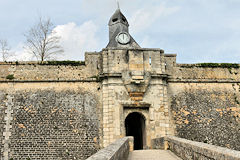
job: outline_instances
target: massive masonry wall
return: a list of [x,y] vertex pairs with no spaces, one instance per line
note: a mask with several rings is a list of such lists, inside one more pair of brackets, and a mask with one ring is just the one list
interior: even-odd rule
[[[100,85],[95,82],[82,83],[78,82],[74,83],[59,83],[5,83],[0,84],[1,93],[2,93],[8,96],[3,97],[3,101],[8,101],[5,108],[10,108],[10,117],[7,118],[11,120],[11,131],[10,141],[5,143],[2,149],[10,151],[8,158],[19,159],[81,159],[85,159],[98,151],[100,147],[101,127],[101,102]],[[3,116],[7,117],[7,113]]]
[[190,68],[180,67],[179,66],[175,67],[175,74],[172,79],[169,79],[168,89],[171,107],[172,115],[175,122],[175,131],[177,136],[191,140],[203,142],[233,149],[240,150],[239,144],[240,142],[240,88],[239,90],[240,82],[239,69],[235,68],[206,68],[192,67]]
[[3,135],[2,137],[4,130],[4,123],[5,107],[5,102],[4,104],[5,95],[4,93],[0,91],[0,136],[1,134],[0,139],[0,157],[2,157],[3,152],[2,148],[3,150],[3,144],[2,146],[3,139]]

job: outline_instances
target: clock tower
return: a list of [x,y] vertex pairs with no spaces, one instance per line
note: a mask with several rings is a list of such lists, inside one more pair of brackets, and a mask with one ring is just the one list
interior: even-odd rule
[[[99,55],[100,67],[101,69],[99,75],[102,85],[101,89],[102,93],[102,123],[103,129],[101,130],[102,134],[102,146],[105,147],[122,137],[127,136],[134,136],[134,149],[144,149],[151,148],[151,140],[157,138],[169,135],[174,131],[169,127],[170,123],[167,93],[167,83],[168,75],[166,72],[166,63],[169,58],[165,57],[164,50],[153,48],[141,48],[129,33],[129,23],[118,7],[118,8],[109,20],[109,42],[106,48],[103,48]],[[98,58],[94,58],[95,62]],[[97,64],[93,62],[92,64]]]
[[140,47],[137,43],[132,37],[129,33],[129,28],[128,30],[129,24],[126,18],[122,13],[119,8],[118,8],[112,16],[109,21],[109,42],[106,48],[140,48]]

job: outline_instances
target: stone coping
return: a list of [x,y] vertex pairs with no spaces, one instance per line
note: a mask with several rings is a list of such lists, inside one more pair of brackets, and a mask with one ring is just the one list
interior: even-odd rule
[[236,63],[195,63],[187,64],[181,63],[177,63],[176,66],[179,67],[185,67],[186,68],[191,67],[206,68],[233,68],[231,66],[227,67],[216,67],[208,66],[210,67],[204,66],[200,66],[198,65],[205,64],[230,64],[228,65],[234,64],[238,65],[240,68],[240,64]]
[[0,80],[0,83],[40,83],[38,82],[47,83],[45,82],[50,83],[56,83],[60,82],[58,83],[65,82],[99,82],[99,80],[95,78],[90,78],[86,79],[72,80]]
[[168,81],[168,83],[240,83],[240,80],[224,79],[181,79],[169,78]]
[[129,154],[129,150],[130,152],[133,148],[133,137],[126,137],[119,139],[105,148],[102,149],[95,154],[90,157],[87,159],[85,160],[123,160],[127,159],[127,158]]
[[[75,65],[71,65],[69,61],[69,64],[53,64],[55,65],[51,64],[47,64],[48,61],[44,61],[44,64],[42,64],[38,61],[12,61],[6,62],[0,61],[0,65],[32,65],[47,66],[57,66],[61,65],[65,66],[63,65],[68,66],[66,65],[70,66],[74,66]],[[85,61],[74,61],[77,62],[79,62],[83,63],[75,66],[85,66]],[[63,61],[51,61],[54,62],[60,62],[58,63],[65,62]],[[65,61],[67,63],[68,60]]]
[[174,54],[166,53],[165,52],[164,57],[177,57],[177,54]]
[[146,51],[161,51],[159,52],[164,53],[164,50],[159,48],[125,48],[117,47],[111,48],[112,47],[108,48],[103,48],[102,51],[115,50],[130,50],[131,52],[131,50]]
[[180,138],[173,136],[166,136],[165,138],[164,136],[165,143],[166,141],[168,145],[168,149],[169,149],[176,154],[182,158],[190,157],[194,159],[194,158],[199,157],[203,157],[207,159],[222,160],[240,160],[240,151],[233,150],[226,148],[218,146],[208,144],[200,142],[192,141],[186,139]]

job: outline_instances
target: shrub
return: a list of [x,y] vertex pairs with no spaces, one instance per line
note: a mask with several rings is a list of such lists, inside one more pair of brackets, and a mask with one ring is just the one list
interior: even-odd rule
[[14,76],[15,75],[11,74],[5,77],[7,78],[5,79],[12,80],[14,79]]

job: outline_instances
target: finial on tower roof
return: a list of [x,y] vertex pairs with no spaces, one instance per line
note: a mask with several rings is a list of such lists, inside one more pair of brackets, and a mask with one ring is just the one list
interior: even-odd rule
[[117,2],[118,9],[120,10],[120,7],[119,0],[116,0]]

